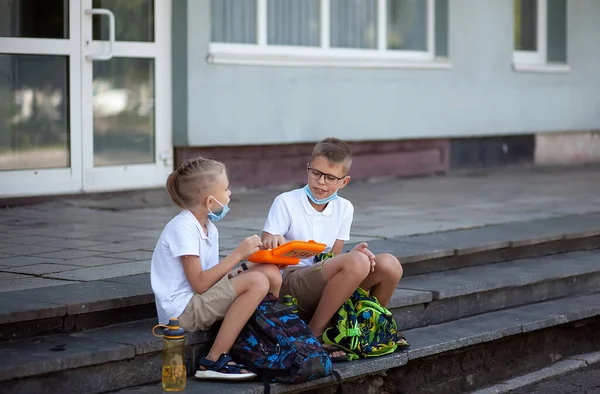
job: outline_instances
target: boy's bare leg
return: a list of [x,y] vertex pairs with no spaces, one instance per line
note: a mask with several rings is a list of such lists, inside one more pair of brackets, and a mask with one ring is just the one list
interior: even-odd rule
[[221,327],[207,356],[206,359],[213,361],[217,360],[221,354],[229,352],[240,332],[269,290],[269,282],[266,276],[260,272],[248,272],[246,274],[230,279],[232,285],[237,295],[237,297],[228,310],[223,320]]
[[239,274],[241,275],[247,273],[256,271],[261,272],[268,278],[269,282],[269,292],[273,294],[278,298],[282,284],[282,276],[280,270],[278,266],[273,264],[259,264],[261,263],[251,264],[249,262],[248,267],[249,267],[248,271],[245,271]]
[[323,275],[327,283],[324,289],[319,302],[312,318],[308,325],[316,336],[322,335],[329,321],[342,304],[347,300],[354,291],[365,279],[369,273],[370,269],[370,262],[366,255],[360,252],[352,251],[351,252],[337,256],[326,261],[323,265]]
[[389,302],[403,274],[403,270],[401,265],[397,258],[390,254],[385,253],[374,256],[376,263],[374,272],[370,272],[365,280],[359,285],[366,290],[371,290],[371,295],[375,296],[382,306],[386,306]]

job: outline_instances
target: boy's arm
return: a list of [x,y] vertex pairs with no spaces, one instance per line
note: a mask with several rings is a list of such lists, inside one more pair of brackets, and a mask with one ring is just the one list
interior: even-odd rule
[[236,251],[234,251],[223,259],[220,263],[209,269],[204,271],[202,270],[199,256],[190,255],[186,255],[179,257],[183,266],[186,277],[195,293],[201,294],[206,291],[231,271],[238,262],[242,260],[239,256]]
[[269,211],[263,230],[262,237],[263,247],[272,249],[286,242],[284,235],[289,231],[291,223],[289,212],[285,204],[281,195],[276,197]]
[[190,231],[182,231],[177,233],[175,239],[171,244],[171,250],[174,257],[178,257],[183,266],[185,275],[193,290],[197,293],[201,294],[210,288],[226,275],[242,260],[259,250],[261,243],[260,238],[256,235],[248,237],[241,242],[233,252],[232,252],[213,267],[204,271],[202,269],[200,259],[197,254],[200,247],[199,242]]
[[343,249],[344,241],[339,239],[337,239],[331,249],[331,251],[335,254],[333,255],[338,255],[342,253]]

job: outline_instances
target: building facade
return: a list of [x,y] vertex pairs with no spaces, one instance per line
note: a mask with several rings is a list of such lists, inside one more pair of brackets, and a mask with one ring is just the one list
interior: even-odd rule
[[457,167],[525,163],[560,164],[600,160],[600,49],[596,38],[600,32],[600,2],[593,0],[28,0],[0,0],[0,197],[91,192],[160,187],[175,163],[200,154],[220,159],[228,165],[232,184],[250,186],[303,181],[307,155],[316,140],[335,135],[350,142],[355,154],[354,178],[442,173]]

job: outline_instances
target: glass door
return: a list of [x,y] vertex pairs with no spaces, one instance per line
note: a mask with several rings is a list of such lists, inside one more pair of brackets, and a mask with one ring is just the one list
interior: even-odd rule
[[7,197],[79,192],[82,186],[81,115],[81,80],[80,1],[58,0],[0,0],[0,198]]
[[83,135],[83,190],[88,191],[119,190],[162,186],[172,166],[171,127],[170,0],[82,0],[81,42],[83,55],[82,72],[82,103],[92,103],[83,107],[82,115]]

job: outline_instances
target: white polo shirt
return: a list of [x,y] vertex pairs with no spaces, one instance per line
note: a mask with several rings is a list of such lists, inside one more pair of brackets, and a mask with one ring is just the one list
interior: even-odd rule
[[[276,197],[270,209],[263,231],[276,235],[283,235],[287,241],[298,240],[306,241],[311,240],[326,244],[326,252],[332,248],[336,240],[348,241],[350,237],[350,230],[353,218],[354,207],[349,200],[339,197],[329,202],[323,212],[316,211],[310,203],[303,189],[296,189],[282,194]],[[307,266],[313,264],[313,258],[300,261],[299,266]]]
[[199,256],[202,270],[207,270],[219,263],[219,235],[216,226],[209,220],[207,224],[208,236],[203,230],[202,226],[189,210],[183,210],[166,225],[158,241],[153,254],[151,264],[151,285],[154,293],[159,323],[166,324],[170,318],[177,318],[184,310],[191,299],[194,293],[186,277],[180,257],[184,255],[190,255]]

